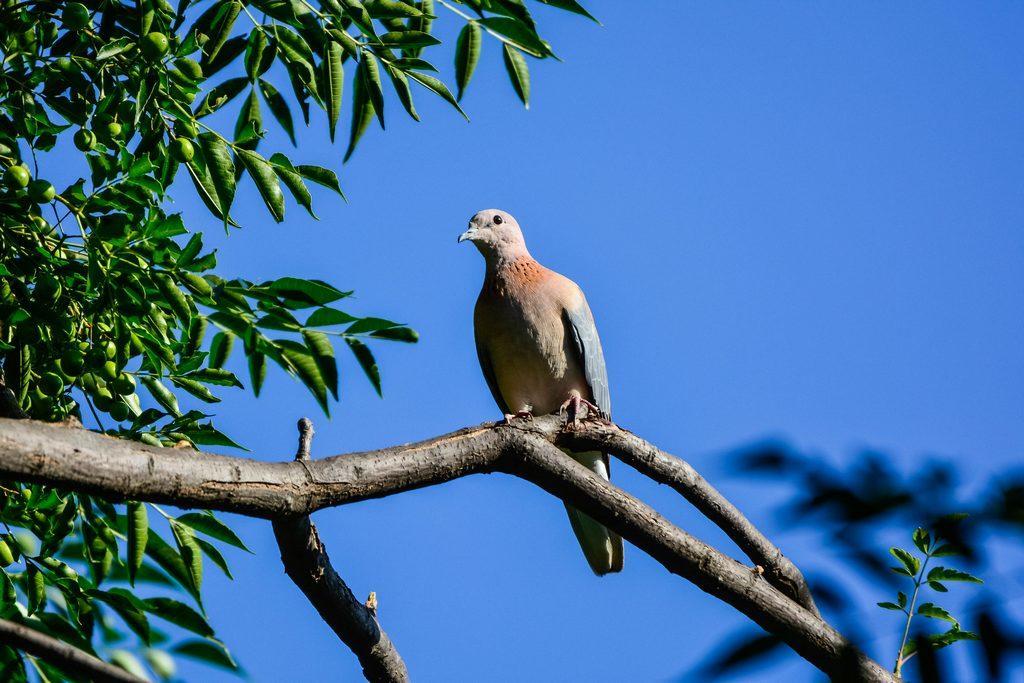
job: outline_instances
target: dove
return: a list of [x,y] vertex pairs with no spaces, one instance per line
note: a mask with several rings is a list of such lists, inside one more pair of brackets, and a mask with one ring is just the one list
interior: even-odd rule
[[[611,418],[611,403],[605,361],[594,318],[582,290],[573,281],[541,265],[530,255],[517,220],[505,211],[490,209],[476,213],[457,242],[469,241],[475,245],[485,259],[485,279],[474,309],[474,332],[479,363],[492,396],[508,421],[565,412],[569,429],[576,427],[581,416]],[[620,571],[623,566],[623,544],[620,536],[578,510],[566,505],[570,523],[591,568],[598,576]],[[609,461],[606,453],[596,452],[567,452],[578,462],[606,480],[610,479]]]

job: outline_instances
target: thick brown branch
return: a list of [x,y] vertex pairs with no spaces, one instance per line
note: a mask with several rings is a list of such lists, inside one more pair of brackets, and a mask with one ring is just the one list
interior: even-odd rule
[[[25,421],[0,420],[0,476],[51,483],[115,498],[129,498],[167,502],[181,506],[198,506],[270,518],[307,514],[314,510],[444,482],[468,474],[501,470],[528,479],[612,528],[674,572],[726,602],[783,639],[804,658],[837,680],[892,681],[891,675],[852,646],[822,620],[781,593],[758,574],[671,525],[655,511],[574,462],[549,442],[558,430],[557,418],[547,417],[526,426],[483,426],[464,430],[421,443],[300,463],[263,463],[244,459],[151,447]],[[582,438],[593,426],[588,425],[575,438]]]
[[101,660],[86,652],[57,639],[24,625],[0,618],[0,643],[25,652],[81,679],[86,679],[100,683],[145,683],[145,679],[140,678],[118,667]]
[[[303,592],[324,620],[357,657],[362,667],[365,678],[373,683],[406,683],[409,679],[406,667],[393,643],[381,628],[373,611],[358,600],[333,567],[315,527],[307,514],[280,518],[273,521],[273,527],[286,573]],[[304,418],[299,421],[300,441],[296,461],[308,461],[310,445],[313,432],[311,421]]]
[[575,432],[540,430],[540,434],[554,443],[578,450],[588,449],[609,452],[647,476],[676,490],[699,511],[723,530],[754,564],[765,569],[765,578],[777,588],[816,615],[820,616],[806,581],[799,569],[728,500],[710,484],[687,462],[665,452],[632,433],[610,423],[590,422],[586,429]]

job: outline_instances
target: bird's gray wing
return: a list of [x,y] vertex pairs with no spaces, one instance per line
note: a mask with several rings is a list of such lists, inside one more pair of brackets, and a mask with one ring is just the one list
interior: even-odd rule
[[493,368],[490,357],[485,346],[477,336],[475,340],[479,363],[489,389],[496,403],[505,415],[511,412],[501,394]]
[[581,297],[580,305],[564,308],[564,316],[575,343],[587,382],[590,388],[594,401],[606,418],[611,418],[611,403],[610,392],[603,352],[592,313],[585,299]]

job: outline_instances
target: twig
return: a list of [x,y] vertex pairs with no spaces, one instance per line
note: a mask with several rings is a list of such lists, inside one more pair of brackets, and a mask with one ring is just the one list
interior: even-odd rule
[[80,678],[102,683],[145,683],[145,680],[100,659],[65,642],[21,624],[0,618],[0,643],[25,652]]
[[[375,614],[376,600],[373,609],[358,600],[333,567],[315,527],[307,514],[274,519],[273,527],[286,573],[303,592],[324,620],[359,659],[366,680],[376,683],[406,683],[409,679],[405,665],[393,643],[380,627]],[[298,423],[300,437],[295,460],[305,467],[310,459],[310,448],[314,432],[312,422],[307,418],[302,418]]]

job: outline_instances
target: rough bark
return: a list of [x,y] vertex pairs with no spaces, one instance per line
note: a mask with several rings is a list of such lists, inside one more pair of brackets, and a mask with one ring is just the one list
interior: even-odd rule
[[145,680],[98,658],[65,642],[24,625],[0,618],[0,643],[23,651],[83,680],[90,680],[96,683],[146,683]]
[[[395,646],[379,624],[374,610],[358,600],[348,586],[333,567],[315,526],[308,515],[283,517],[273,520],[273,528],[287,575],[296,583],[323,619],[358,658],[365,678],[372,683],[406,683],[409,679],[406,667]],[[313,430],[312,424],[307,418],[299,420],[300,442],[295,461],[308,461]]]
[[326,458],[317,461],[269,463],[203,453],[161,449],[26,421],[0,420],[0,476],[59,485],[116,499],[142,499],[188,507],[203,507],[273,519],[305,515],[320,509],[436,484],[470,474],[501,471],[529,480],[607,525],[676,574],[726,602],[790,645],[795,651],[835,680],[893,681],[887,671],[860,652],[819,617],[777,589],[755,569],[741,564],[679,529],[649,507],[580,466],[553,445],[599,443],[662,480],[677,485],[699,508],[707,506],[748,551],[771,565],[772,553],[743,524],[753,527],[731,506],[715,509],[724,499],[701,479],[686,478],[686,468],[664,462],[669,456],[610,424],[586,423],[575,433],[562,433],[557,416],[514,425],[483,425],[414,444]]

